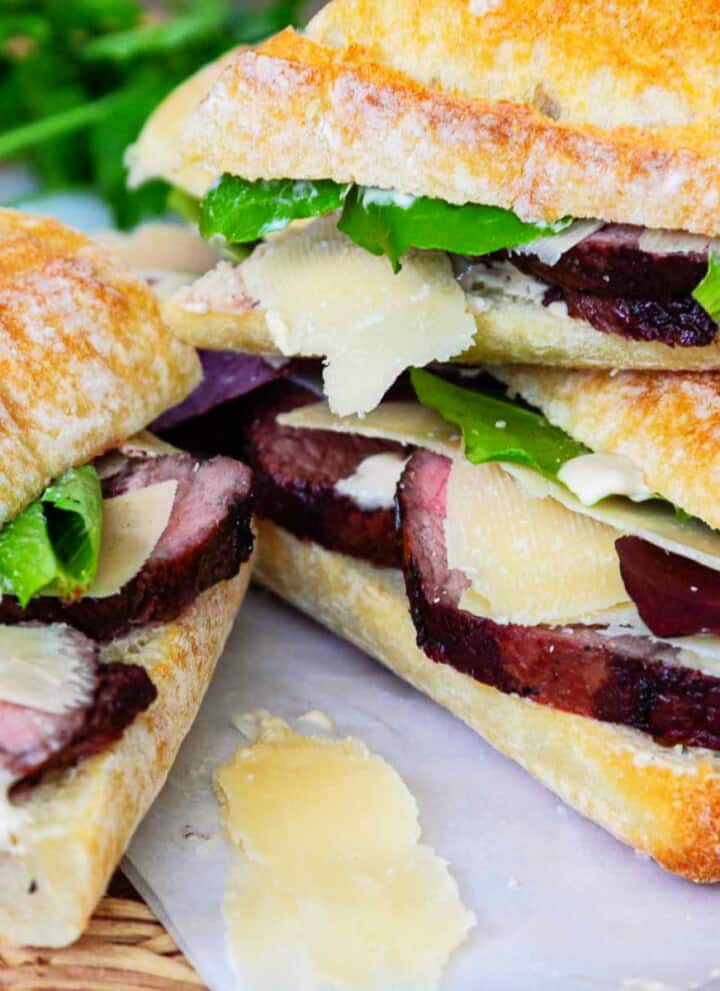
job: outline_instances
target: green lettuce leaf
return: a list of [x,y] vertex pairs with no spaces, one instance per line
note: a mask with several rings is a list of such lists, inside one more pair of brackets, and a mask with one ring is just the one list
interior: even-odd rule
[[483,255],[499,250],[513,247],[560,232],[572,222],[568,217],[550,225],[536,225],[522,222],[511,210],[477,204],[453,205],[437,198],[399,196],[387,191],[354,186],[346,200],[338,227],[357,244],[376,255],[388,255],[395,271],[399,270],[401,257],[409,248],[438,249],[456,254]]
[[323,216],[343,207],[338,227],[360,246],[374,254],[388,256],[396,272],[400,266],[400,258],[409,248],[438,249],[460,254],[481,255],[526,243],[561,231],[571,223],[570,217],[545,226],[523,223],[512,211],[474,204],[455,206],[441,200],[411,196],[370,188],[338,184],[331,181],[261,180],[253,182],[226,174],[204,199],[201,210],[200,229],[203,236],[221,235],[227,242],[248,243],[283,228],[293,220]]
[[341,206],[350,187],[346,185],[339,185],[329,180],[309,181],[281,180],[266,180],[250,181],[225,174],[218,184],[208,192],[202,203],[200,221],[200,231],[205,238],[220,234],[229,243],[245,243],[255,241],[271,232],[283,229],[293,220],[321,216],[331,213]]
[[462,432],[467,460],[475,464],[497,461],[517,463],[533,468],[548,478],[557,481],[557,473],[566,462],[581,455],[589,453],[589,449],[552,424],[542,415],[510,401],[460,387],[421,369],[413,369],[411,375],[412,383],[420,403],[436,410],[446,420],[459,427]]
[[[199,226],[201,214],[201,201],[188,193],[176,187],[171,187],[167,199],[167,209],[179,215],[182,219],[195,226]],[[246,258],[251,252],[255,242],[233,244],[223,239],[221,243],[214,245],[215,250],[219,257],[238,263]]]
[[708,269],[706,275],[693,292],[692,295],[696,300],[716,322],[720,322],[720,256],[711,251],[708,260]]
[[40,594],[76,598],[86,592],[95,578],[102,535],[103,510],[100,483],[94,467],[87,465],[69,471],[48,487],[41,497],[30,505],[12,521],[0,530],[0,587],[4,593],[15,595],[24,607],[33,596]]

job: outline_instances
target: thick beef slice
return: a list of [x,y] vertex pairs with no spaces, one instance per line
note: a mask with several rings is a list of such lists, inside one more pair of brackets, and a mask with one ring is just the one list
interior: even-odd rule
[[256,508],[259,515],[268,517],[299,537],[310,539],[325,547],[384,566],[398,566],[400,558],[393,509],[363,510],[348,497],[335,491],[337,482],[352,475],[363,460],[378,453],[403,452],[402,446],[392,442],[333,432],[282,427],[275,421],[279,414],[316,401],[317,396],[308,389],[286,382],[278,382],[264,390],[245,419],[243,450],[255,474]]
[[252,474],[246,466],[230,458],[197,459],[181,453],[155,458],[128,458],[124,468],[102,481],[104,496],[109,497],[171,479],[179,481],[172,512],[166,529],[143,567],[117,594],[103,599],[84,598],[68,602],[52,597],[40,597],[32,600],[24,610],[13,597],[4,597],[0,603],[0,622],[19,622],[30,620],[65,622],[97,640],[110,640],[135,627],[154,622],[167,622],[175,618],[203,591],[219,581],[233,577],[251,553],[253,541],[251,526],[252,502]]
[[571,317],[587,321],[598,331],[617,334],[632,340],[663,343],[669,346],[690,347],[700,347],[710,345],[717,335],[717,324],[692,296],[669,300],[639,299],[624,297],[608,297],[553,287],[545,295],[544,303],[564,302]]
[[503,692],[516,694],[563,710],[609,722],[626,725],[647,732],[663,742],[720,749],[720,679],[678,664],[679,651],[639,637],[609,638],[588,627],[555,628],[496,623],[459,609],[458,604],[467,581],[461,573],[448,569],[443,526],[450,461],[423,450],[413,455],[405,470],[398,496],[405,580],[420,647],[431,657]]
[[690,295],[703,277],[707,268],[707,252],[684,253],[676,251],[661,252],[642,250],[639,243],[644,228],[628,225],[608,224],[588,236],[564,254],[555,265],[547,265],[534,255],[514,253],[509,256],[516,267],[548,283],[562,288],[605,296],[616,296],[640,299],[666,300]]
[[59,713],[49,713],[27,706],[0,700],[0,766],[16,783],[35,778],[50,768],[65,768],[104,749],[120,737],[137,715],[149,707],[156,697],[156,691],[145,669],[137,665],[117,663],[100,664],[98,645],[78,631],[68,627],[65,631],[64,649],[72,651],[78,663],[87,666],[94,685],[90,698],[79,702],[75,707]]

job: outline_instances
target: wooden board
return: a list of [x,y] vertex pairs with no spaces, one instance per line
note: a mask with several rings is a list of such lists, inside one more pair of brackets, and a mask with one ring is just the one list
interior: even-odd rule
[[203,983],[180,952],[170,936],[125,878],[118,874],[111,885],[107,896],[101,901],[84,936],[72,946],[62,950],[16,949],[0,948],[0,988],[15,991],[207,991]]

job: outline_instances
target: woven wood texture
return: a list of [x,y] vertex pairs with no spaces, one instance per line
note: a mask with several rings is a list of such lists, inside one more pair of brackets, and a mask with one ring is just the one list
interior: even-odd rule
[[170,936],[124,878],[116,876],[107,897],[101,901],[86,932],[78,942],[64,950],[11,949],[0,947],[0,988],[15,991],[206,991],[206,987],[182,955]]

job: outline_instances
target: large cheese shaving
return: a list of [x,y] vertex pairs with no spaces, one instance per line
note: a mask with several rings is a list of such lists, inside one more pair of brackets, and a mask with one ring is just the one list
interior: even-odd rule
[[582,622],[585,617],[629,601],[621,577],[615,545],[617,530],[570,511],[552,499],[537,499],[529,496],[499,464],[472,465],[463,458],[454,460],[447,487],[446,543],[449,567],[459,569],[471,580],[471,591],[462,597],[459,607],[500,621],[532,625]]
[[87,703],[91,699],[94,683],[94,668],[78,651],[66,626],[55,624],[31,626],[0,626],[0,701],[28,707],[44,712],[56,714],[74,709]]
[[403,268],[396,276],[386,258],[372,256],[336,229],[336,218],[329,217],[259,246],[241,266],[246,291],[266,310],[267,324],[277,348],[286,356],[327,356],[323,382],[332,409],[340,415],[364,413],[375,407],[398,376],[408,367],[451,358],[471,346],[476,324],[466,309],[465,295],[455,279],[447,256],[441,253],[410,253],[403,261]]
[[[638,536],[662,548],[720,571],[720,534],[697,519],[683,520],[676,518],[671,506],[658,500],[638,503],[623,498],[607,499],[592,506],[585,506],[565,487],[522,465],[504,464],[505,470],[514,477],[528,494],[539,499],[552,498],[567,509],[614,528],[620,534]],[[413,402],[387,402],[363,418],[336,418],[324,403],[301,408],[278,418],[280,423],[290,426],[337,431],[387,439],[426,448],[453,458],[461,454],[462,446],[458,430],[433,411]]]
[[116,594],[131,579],[137,574],[151,553],[166,528],[171,515],[178,481],[171,479],[104,500],[103,507],[103,534],[96,578],[87,595],[96,598],[103,598]]
[[322,988],[331,991],[429,991],[437,987],[443,966],[475,921],[464,906],[445,862],[421,842],[416,802],[396,772],[358,740],[303,736],[291,730],[284,721],[266,714],[259,719],[259,736],[253,745],[239,747],[231,763],[216,772],[216,786],[223,805],[224,824],[233,852],[224,906],[230,949],[244,988],[253,991]]

